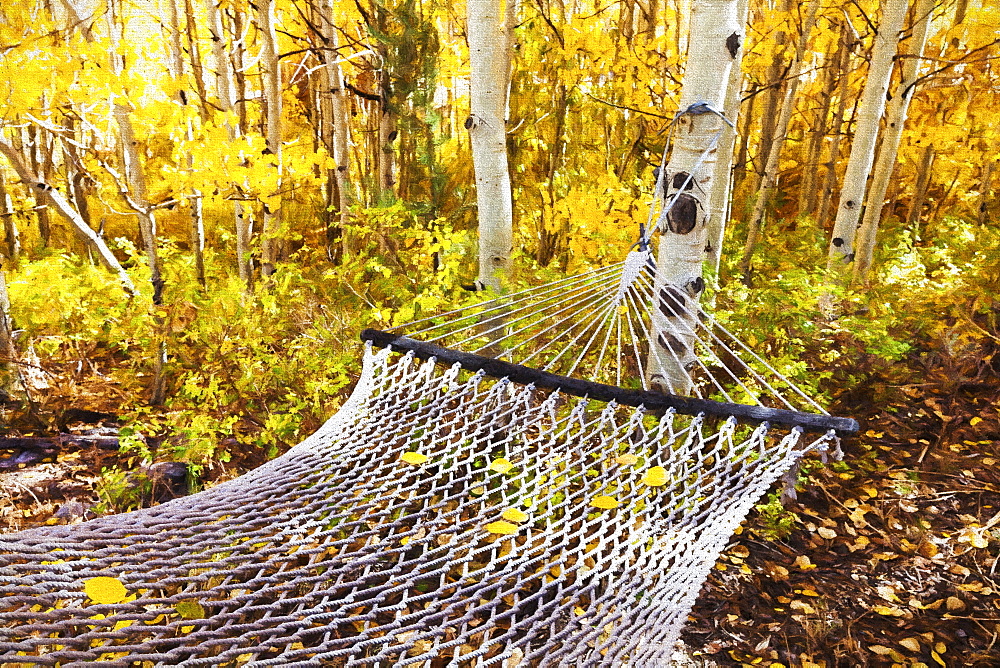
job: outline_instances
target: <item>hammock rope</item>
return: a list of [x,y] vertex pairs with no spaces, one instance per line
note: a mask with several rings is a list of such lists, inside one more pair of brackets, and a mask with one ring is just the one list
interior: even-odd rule
[[[321,429],[280,457],[237,479],[159,506],[70,526],[51,526],[0,536],[0,663],[4,666],[498,666],[665,666],[709,570],[750,508],[807,453],[825,454],[859,426],[851,419],[829,415],[793,382],[697,305],[655,285],[655,265],[644,230],[639,244],[618,264],[380,331],[365,329],[362,373],[349,399]],[[688,373],[689,396],[650,391],[650,343],[655,334],[689,342],[672,359]],[[680,313],[671,331],[654,331],[653,308]],[[97,578],[121,583],[119,594],[110,598],[93,591]]]

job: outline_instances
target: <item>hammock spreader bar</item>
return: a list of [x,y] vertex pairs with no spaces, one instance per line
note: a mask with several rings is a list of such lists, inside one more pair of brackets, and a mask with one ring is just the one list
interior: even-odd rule
[[555,389],[570,395],[654,410],[673,408],[678,413],[689,415],[702,414],[723,417],[736,417],[751,423],[767,423],[801,428],[804,432],[825,433],[832,430],[841,436],[848,436],[859,432],[859,425],[855,419],[709,400],[648,391],[634,390],[555,374],[475,354],[462,352],[375,329],[364,329],[359,338],[380,348],[390,348],[397,352],[413,352],[415,357],[425,360],[433,357],[440,363],[450,365],[457,363],[464,369],[475,372],[481,371],[492,377],[505,378],[523,385],[532,384],[538,388]]

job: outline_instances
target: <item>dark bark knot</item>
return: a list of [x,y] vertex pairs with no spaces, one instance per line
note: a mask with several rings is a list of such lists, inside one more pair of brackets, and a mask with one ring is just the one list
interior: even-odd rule
[[687,314],[686,299],[683,293],[675,287],[671,286],[665,286],[660,291],[658,308],[663,315],[669,318],[678,317]]
[[726,41],[726,47],[732,59],[735,59],[741,45],[741,35],[735,32],[729,36]]
[[685,346],[675,337],[671,334],[667,333],[661,333],[658,337],[657,343],[660,348],[664,350],[670,351],[678,355],[684,354]]
[[690,174],[682,171],[674,174],[672,178],[672,187],[676,190],[691,190],[694,185],[694,181]]
[[834,247],[839,248],[843,246],[844,245],[844,241],[841,237],[837,237],[832,239],[832,243]]
[[678,234],[688,234],[696,228],[699,203],[695,197],[685,193],[681,193],[676,196],[676,200],[667,214],[668,229],[672,232]]
[[697,297],[705,288],[705,283],[702,277],[699,276],[688,282],[685,287],[688,293],[693,297]]

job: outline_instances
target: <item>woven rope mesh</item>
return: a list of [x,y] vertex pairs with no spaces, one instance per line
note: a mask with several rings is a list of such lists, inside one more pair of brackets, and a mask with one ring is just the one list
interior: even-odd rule
[[[824,449],[832,434],[810,442],[799,431],[742,426],[732,419],[647,414],[641,409],[575,398],[367,347],[361,381],[344,407],[317,433],[281,457],[239,479],[154,508],[66,527],[48,527],[0,537],[0,655],[4,666],[34,665],[335,666],[665,665],[705,577],[738,524],[761,495],[808,450]],[[86,581],[103,575],[123,582],[129,596],[115,604],[97,604],[84,593]]]

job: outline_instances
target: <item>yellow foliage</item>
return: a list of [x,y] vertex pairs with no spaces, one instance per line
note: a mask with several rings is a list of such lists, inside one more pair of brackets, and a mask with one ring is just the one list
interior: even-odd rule
[[98,576],[84,581],[84,590],[86,594],[93,602],[101,604],[113,604],[118,603],[124,600],[128,594],[127,590],[121,581],[116,578],[104,576]]

